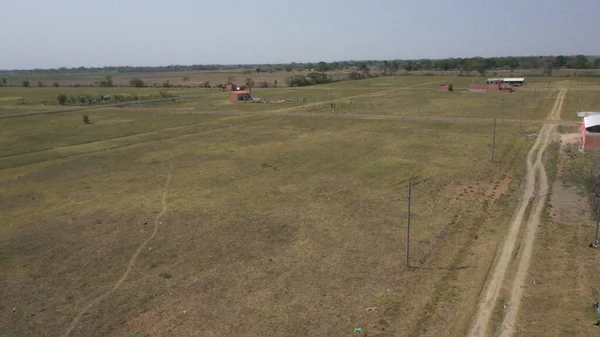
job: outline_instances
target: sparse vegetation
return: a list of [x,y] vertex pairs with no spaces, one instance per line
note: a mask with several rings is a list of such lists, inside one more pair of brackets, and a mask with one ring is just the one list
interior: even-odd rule
[[[459,77],[385,76],[358,81],[294,88],[253,89],[253,97],[273,98],[271,115],[264,114],[267,104],[233,104],[228,101],[229,93],[213,90],[122,87],[132,76],[116,81],[118,87],[3,88],[0,113],[12,112],[17,98],[26,97],[28,103],[90,104],[207,92],[200,99],[169,104],[177,109],[158,109],[151,103],[121,110],[110,105],[93,109],[93,125],[83,125],[81,111],[0,120],[5,133],[0,142],[6,152],[0,162],[3,184],[3,220],[12,224],[1,232],[7,238],[0,247],[0,275],[5,282],[16,275],[30,275],[10,284],[0,302],[19,294],[19,312],[36,312],[36,324],[30,324],[31,316],[14,314],[0,333],[19,327],[24,335],[61,334],[67,322],[56,322],[54,312],[75,312],[95,297],[89,294],[101,281],[107,290],[120,278],[133,252],[152,234],[151,220],[161,211],[163,192],[167,210],[157,235],[143,250],[123,287],[101,303],[101,316],[87,315],[85,320],[107,322],[105,334],[125,333],[140,315],[138,306],[114,306],[120,303],[147,303],[143,318],[151,317],[162,303],[199,303],[194,318],[205,322],[209,312],[234,312],[246,300],[261,308],[260,314],[249,310],[235,331],[226,329],[225,334],[263,335],[276,330],[288,335],[308,334],[288,319],[299,313],[308,321],[325,321],[317,334],[344,335],[350,326],[361,326],[370,334],[384,331],[390,335],[421,335],[425,328],[440,326],[448,336],[461,335],[469,324],[471,303],[475,303],[489,264],[511,218],[518,181],[501,183],[522,173],[522,161],[533,140],[519,135],[518,116],[524,99],[524,129],[535,130],[539,125],[529,121],[543,118],[553,103],[553,97],[540,94],[548,79],[532,79],[530,86],[505,97],[504,106],[497,95],[452,95],[437,92],[438,84],[452,82],[459,91],[478,79]],[[406,271],[401,262],[404,234],[407,181],[413,181],[413,270]],[[497,126],[497,163],[489,164],[490,121],[470,121],[470,117],[500,116],[504,108],[505,122]],[[175,321],[167,315],[163,324],[152,326],[155,335],[165,335]],[[306,81],[331,80],[335,75],[303,72]],[[486,196],[503,186],[511,186],[498,203]],[[80,325],[77,335],[93,335],[95,324]],[[226,326],[230,323],[216,315],[213,324]],[[74,299],[55,296],[56,286]],[[274,85],[274,78],[262,73],[258,86],[264,79]],[[177,333],[188,334],[190,325],[182,324]],[[136,291],[135,282],[144,282],[144,292]],[[202,114],[177,112],[191,107]],[[80,262],[85,256],[94,256],[87,265]],[[591,94],[594,90],[578,90],[578,95]],[[164,291],[165,285],[173,286],[172,294]],[[172,180],[166,185],[170,165]],[[278,279],[265,286],[264,279]],[[410,118],[422,109],[418,120]]]

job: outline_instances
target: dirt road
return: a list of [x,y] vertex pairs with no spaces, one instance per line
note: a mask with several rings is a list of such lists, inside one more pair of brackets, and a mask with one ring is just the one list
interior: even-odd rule
[[[505,280],[505,275],[513,256],[519,233],[525,223],[526,231],[519,246],[523,248],[517,252],[516,261],[518,265],[516,275],[512,281],[510,297],[508,303],[505,307],[505,314],[500,332],[502,336],[512,336],[523,291],[523,286],[529,266],[536,234],[540,221],[540,217],[546,201],[549,188],[546,173],[543,162],[543,155],[550,142],[550,138],[556,127],[552,124],[545,124],[542,129],[535,143],[527,155],[527,162],[526,187],[508,233],[502,246],[500,256],[495,265],[488,280],[486,289],[483,293],[469,336],[487,336],[489,323],[497,303],[499,293],[504,283],[512,280]],[[566,89],[561,89],[558,94],[553,108],[548,117],[549,120],[559,120]],[[531,204],[531,210],[528,220],[524,222],[526,211]]]

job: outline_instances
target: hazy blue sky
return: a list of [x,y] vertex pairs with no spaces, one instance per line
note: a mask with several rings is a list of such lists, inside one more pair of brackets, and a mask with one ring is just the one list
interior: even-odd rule
[[306,0],[298,1],[276,0],[241,1],[169,0],[0,0],[0,69],[73,66],[262,63],[375,59],[435,58],[481,56],[583,54],[600,54],[600,0],[409,0]]

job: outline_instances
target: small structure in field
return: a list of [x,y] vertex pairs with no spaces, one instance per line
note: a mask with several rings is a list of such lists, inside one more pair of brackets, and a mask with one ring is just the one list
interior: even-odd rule
[[582,149],[585,151],[600,151],[600,111],[578,111],[578,116],[582,118],[581,128],[582,136]]
[[526,84],[525,78],[488,78],[487,81],[488,84],[507,84],[513,86],[525,86]]
[[453,84],[441,84],[440,87],[440,91],[453,91]]
[[469,92],[473,93],[473,92],[477,93],[496,92],[507,92],[512,93],[514,90],[511,85],[503,83],[488,83],[486,84],[471,84],[469,88]]
[[232,91],[230,94],[230,100],[233,102],[252,102],[251,91],[241,90],[239,91]]

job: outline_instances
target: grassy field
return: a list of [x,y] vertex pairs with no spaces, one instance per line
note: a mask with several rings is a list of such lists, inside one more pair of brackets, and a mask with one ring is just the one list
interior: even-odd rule
[[[331,114],[410,115],[502,118],[502,96],[507,121],[524,100],[524,119],[542,119],[555,96],[555,85],[540,81],[509,95],[461,94],[472,79],[451,78],[458,92],[438,93],[437,86],[449,77],[390,77],[305,88],[254,90],[254,97],[310,98],[303,104],[271,104],[272,116],[267,114],[269,104],[229,104],[226,93],[208,92],[202,97],[187,102],[119,109],[90,110],[91,125],[82,123],[81,111],[0,120],[0,218],[0,336],[62,335],[87,305],[106,294],[83,314],[71,333],[75,336],[114,336],[197,335],[200,330],[204,336],[309,335],[348,336],[359,326],[368,335],[464,336],[491,263],[513,211],[526,153],[533,141],[520,133],[518,122],[498,123],[494,163],[490,161],[493,123],[328,118]],[[68,88],[2,88],[3,97],[26,97],[30,110]],[[411,269],[405,267],[407,181],[413,181]],[[318,113],[312,117],[277,114],[302,108]],[[13,100],[0,100],[0,109],[15,111]],[[361,107],[343,112],[338,104],[351,102]],[[538,126],[528,122],[524,127],[533,130]],[[232,115],[217,112],[241,112],[246,114]]]

